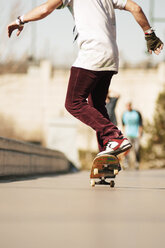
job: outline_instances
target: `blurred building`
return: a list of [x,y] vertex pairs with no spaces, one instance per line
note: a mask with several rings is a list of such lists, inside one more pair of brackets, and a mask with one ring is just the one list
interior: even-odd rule
[[[49,61],[42,61],[40,66],[30,66],[27,74],[10,74],[0,75],[0,118],[5,120],[5,125],[3,121],[3,125],[12,126],[14,132],[13,137],[36,143],[40,143],[46,146],[64,151],[70,158],[74,162],[79,164],[79,160],[77,151],[88,151],[97,152],[97,144],[94,131],[85,126],[68,114],[64,107],[65,98],[69,76],[69,70],[52,70],[52,67]],[[120,99],[117,106],[116,111],[119,126],[121,126],[121,116],[125,108],[125,103],[132,100],[134,108],[137,108],[142,114],[144,120],[152,121],[155,104],[158,94],[163,88],[165,81],[165,63],[161,63],[157,69],[121,69],[118,75],[114,76],[111,85],[112,88],[121,95]],[[7,135],[5,127],[0,129],[0,135],[3,136]]]

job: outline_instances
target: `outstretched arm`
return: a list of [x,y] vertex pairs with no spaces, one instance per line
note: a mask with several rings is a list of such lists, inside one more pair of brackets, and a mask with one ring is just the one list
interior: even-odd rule
[[[19,17],[20,18],[16,21],[15,21],[8,25],[8,36],[10,37],[13,31],[17,29],[17,36],[19,36],[19,35],[23,29],[23,24],[32,21],[36,21],[44,18],[47,16],[57,8],[62,5],[62,0],[48,0],[48,1],[41,5],[33,9],[23,16]],[[19,22],[20,19],[20,24]]]
[[145,34],[145,38],[147,42],[147,45],[149,53],[153,53],[151,52],[154,51],[154,53],[158,55],[161,51],[163,48],[163,42],[156,36],[149,23],[141,7],[133,1],[131,0],[127,0],[126,7],[125,5],[125,10],[129,11],[134,17],[136,21],[141,27],[143,30]]

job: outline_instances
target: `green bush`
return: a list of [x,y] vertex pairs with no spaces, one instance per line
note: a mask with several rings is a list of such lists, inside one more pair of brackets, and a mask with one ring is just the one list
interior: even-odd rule
[[148,161],[157,159],[160,160],[165,160],[165,88],[158,96],[155,109],[153,123],[147,123],[145,126],[145,131],[149,136],[149,138],[147,146],[143,150],[143,159]]

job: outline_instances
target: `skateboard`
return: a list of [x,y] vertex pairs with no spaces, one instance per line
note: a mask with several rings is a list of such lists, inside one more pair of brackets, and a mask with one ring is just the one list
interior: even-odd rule
[[[118,156],[110,155],[99,155],[101,156],[97,156],[93,161],[93,163],[90,176],[90,183],[93,188],[96,185],[109,185],[110,187],[114,187],[115,185],[115,184],[114,180],[111,180],[115,178],[121,168],[120,166],[119,159],[116,157]],[[106,179],[111,179],[109,180],[111,181],[106,181]],[[99,179],[101,180],[98,181],[98,178]],[[97,182],[96,180],[97,179]]]

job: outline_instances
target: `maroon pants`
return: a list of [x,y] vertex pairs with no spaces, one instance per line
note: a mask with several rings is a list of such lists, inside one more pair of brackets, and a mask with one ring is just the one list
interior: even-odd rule
[[112,76],[113,76],[114,72],[110,71],[93,71],[75,67],[72,67],[68,87],[65,105],[66,109],[75,117],[92,128],[96,131],[99,148],[100,151],[104,150],[104,143],[108,140],[112,138],[117,138],[123,136],[121,132],[109,119],[105,105],[105,102]]

